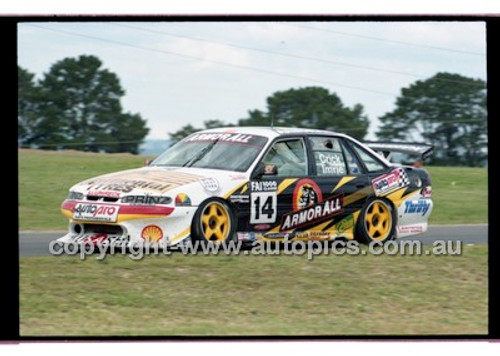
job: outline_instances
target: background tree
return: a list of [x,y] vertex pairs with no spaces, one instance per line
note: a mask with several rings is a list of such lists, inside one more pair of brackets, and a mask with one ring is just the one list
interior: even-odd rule
[[102,63],[97,57],[83,55],[76,58],[66,58],[54,64],[39,83],[39,94],[36,101],[37,115],[37,122],[36,137],[29,142],[38,145],[42,148],[68,148],[92,151],[121,152],[137,153],[138,147],[148,132],[145,120],[138,114],[123,113],[120,101],[125,92],[121,87],[118,77],[114,73],[102,68]]
[[434,76],[424,81],[418,81],[408,87],[403,89],[396,102],[396,109],[380,118],[382,125],[377,133],[378,138],[390,140],[419,141],[434,144],[435,152],[431,159],[431,163],[442,165],[458,165],[477,166],[483,164],[487,158],[486,95],[485,81],[464,77],[458,74],[438,73]]
[[36,138],[38,129],[38,111],[39,89],[34,80],[34,74],[30,73],[26,70],[18,66],[18,145],[29,145]]
[[239,120],[239,126],[270,126],[272,120],[274,126],[295,127],[321,129],[332,131],[344,132],[356,138],[361,139],[366,135],[369,124],[368,118],[363,113],[363,108],[360,104],[356,104],[353,108],[349,108],[343,105],[339,97],[334,93],[330,93],[327,89],[319,87],[304,87],[306,88],[293,89],[277,92],[267,98],[267,112],[263,112],[259,110],[250,110],[248,118]]
[[[267,98],[268,111],[264,112],[260,110],[248,110],[249,117],[238,121],[238,126],[270,126],[272,117],[276,126],[310,128],[322,129],[347,133],[360,140],[366,135],[369,124],[367,117],[363,115],[363,107],[358,104],[351,109],[344,106],[338,96],[321,87],[305,87],[307,88],[294,89],[278,92]],[[191,125],[187,125],[175,132],[169,133],[170,139],[176,142],[194,132],[201,130],[203,128],[195,128]],[[235,126],[219,120],[209,120],[204,122],[204,128],[228,127]]]

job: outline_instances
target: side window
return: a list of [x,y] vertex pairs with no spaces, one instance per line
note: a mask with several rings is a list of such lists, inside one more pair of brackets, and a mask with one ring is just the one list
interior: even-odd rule
[[344,142],[341,143],[346,158],[348,171],[349,176],[350,175],[357,175],[362,173],[362,170],[358,160],[351,152]]
[[316,172],[318,176],[341,176],[346,175],[346,165],[343,153],[338,139],[333,137],[310,137],[309,140],[311,144],[316,168]]
[[363,149],[357,145],[356,144],[352,144],[352,146],[360,158],[364,163],[369,173],[370,172],[374,172],[382,170],[386,168],[380,161]]
[[262,161],[265,165],[271,164],[277,166],[278,170],[278,176],[307,176],[307,164],[304,144],[302,139],[291,139],[289,140],[276,142],[268,152]]

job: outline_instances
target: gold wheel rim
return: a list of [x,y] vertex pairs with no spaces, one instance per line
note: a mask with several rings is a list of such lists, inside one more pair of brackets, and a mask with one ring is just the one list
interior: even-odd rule
[[365,225],[366,231],[371,239],[375,241],[381,241],[387,238],[391,230],[392,224],[392,217],[391,212],[388,206],[384,203],[380,201],[375,201],[369,205],[366,211],[365,218]]
[[230,228],[230,221],[229,214],[225,207],[220,203],[214,202],[208,204],[204,209],[202,213],[201,226],[204,237],[207,241],[216,242],[221,242],[226,240],[229,234]]

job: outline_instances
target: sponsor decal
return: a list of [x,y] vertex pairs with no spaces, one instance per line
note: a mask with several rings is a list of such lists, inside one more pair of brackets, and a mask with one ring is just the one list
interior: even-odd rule
[[128,193],[137,188],[147,190],[158,192],[164,192],[186,184],[194,182],[200,178],[200,176],[186,173],[150,170],[117,173],[100,178],[96,178],[82,183],[87,185],[87,191],[110,191]]
[[236,175],[230,175],[230,177],[232,181],[237,180],[245,180],[248,178],[244,175],[242,174],[238,174]]
[[81,241],[85,244],[90,244],[96,246],[96,245],[104,243],[107,239],[108,241],[108,235],[105,233],[97,233],[99,234],[95,234],[85,237],[83,241]]
[[423,227],[420,225],[405,225],[403,226],[398,226],[398,232],[399,234],[414,233],[422,233],[423,231]]
[[294,189],[293,196],[293,210],[296,211],[315,204],[322,201],[323,199],[322,193],[318,185],[313,180],[305,178],[298,181]]
[[300,228],[332,217],[342,212],[343,210],[343,194],[340,194],[304,208],[304,209],[299,210],[283,215],[280,230],[281,231]]
[[339,222],[337,224],[337,229],[338,233],[343,233],[350,228],[352,228],[354,225],[354,218],[352,214],[349,215]]
[[119,192],[109,191],[90,191],[86,194],[89,196],[106,197],[114,198],[118,198],[120,197],[120,193]]
[[397,168],[389,173],[382,176],[376,178],[372,180],[372,186],[375,192],[376,196],[384,195],[394,191],[398,189],[409,185],[409,179],[407,174],[403,168]]
[[141,233],[141,237],[146,241],[151,242],[157,242],[163,238],[163,232],[161,228],[156,225],[149,225],[145,227],[144,227]]
[[232,203],[239,203],[248,204],[249,202],[249,195],[232,195],[229,197],[229,201]]
[[250,188],[251,191],[250,196],[251,201],[250,212],[250,224],[264,224],[273,223],[276,221],[277,213],[277,189],[278,185],[277,181],[250,181]]
[[257,230],[268,230],[272,227],[268,224],[258,224],[254,226],[254,229]]
[[201,178],[199,181],[200,183],[204,189],[206,191],[210,193],[217,193],[219,190],[219,185],[218,181],[214,178],[210,177],[206,178]]
[[217,141],[235,143],[250,144],[255,137],[256,136],[246,134],[236,133],[201,133],[195,134],[190,136],[183,140],[183,142],[211,141]]
[[304,232],[297,232],[295,235],[296,238],[306,238],[312,240],[320,241],[329,240],[330,238],[330,233],[326,231],[306,231]]
[[278,185],[277,181],[251,181],[250,183],[250,187],[252,192],[273,191],[277,190]]
[[239,241],[255,241],[256,239],[256,234],[253,232],[238,232],[237,235]]
[[291,239],[296,237],[298,235],[294,232],[290,232],[292,233],[286,232],[279,232],[277,233],[269,233],[262,235],[266,238],[273,239],[280,239],[282,238],[287,239]]
[[[134,205],[108,205],[117,208],[122,215],[131,214],[158,215],[162,215],[166,216],[171,214],[174,210],[174,207],[164,206],[156,206]],[[65,200],[61,205],[61,209],[70,213],[74,213],[77,205],[88,205],[101,206],[104,204],[98,203],[81,203],[74,201],[69,200]],[[85,220],[84,218],[79,220]]]
[[125,196],[121,198],[121,202],[124,203],[134,205],[161,205],[170,204],[171,202],[171,198],[169,197],[156,196],[142,195],[134,196],[136,195],[132,196]]
[[175,200],[175,204],[178,206],[191,206],[191,200],[187,194],[183,193],[180,193],[176,196]]
[[345,164],[341,153],[329,152],[327,153],[316,153],[315,155],[316,161],[316,165],[320,174],[325,175],[345,175],[346,173],[345,168]]
[[114,205],[94,204],[88,203],[77,203],[73,210],[73,218],[76,220],[92,221],[111,222],[116,222],[118,214],[119,207]]
[[404,213],[407,214],[420,214],[423,216],[427,213],[430,207],[430,202],[424,199],[420,199],[422,200],[414,201],[405,201],[405,208]]

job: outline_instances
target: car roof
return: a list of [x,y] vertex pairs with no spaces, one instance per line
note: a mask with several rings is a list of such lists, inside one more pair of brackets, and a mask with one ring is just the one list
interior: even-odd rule
[[204,133],[215,132],[239,133],[244,134],[251,134],[264,136],[270,138],[274,138],[280,136],[285,136],[303,134],[313,134],[328,135],[347,136],[343,134],[331,131],[315,129],[296,128],[290,127],[269,127],[249,126],[244,127],[234,127],[216,128],[199,131]]

